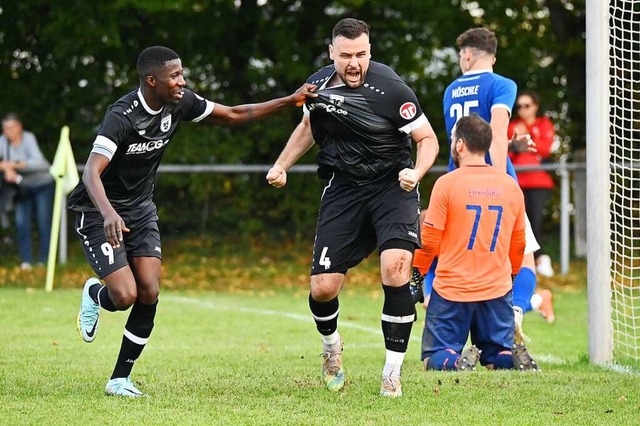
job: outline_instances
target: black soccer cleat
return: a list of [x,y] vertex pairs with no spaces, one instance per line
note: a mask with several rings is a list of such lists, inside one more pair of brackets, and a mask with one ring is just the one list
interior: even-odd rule
[[513,345],[512,349],[513,369],[521,371],[541,371],[541,369],[534,359],[530,355],[526,347],[523,343],[517,343]]
[[463,351],[459,359],[456,367],[458,371],[474,371],[478,362],[480,359],[480,355],[482,351],[478,349],[474,344]]

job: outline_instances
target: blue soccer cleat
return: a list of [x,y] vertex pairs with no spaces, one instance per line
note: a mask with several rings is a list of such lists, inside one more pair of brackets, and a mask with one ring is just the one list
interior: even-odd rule
[[81,303],[77,321],[78,330],[83,340],[88,343],[92,342],[95,339],[99,321],[100,308],[99,304],[93,301],[89,294],[89,288],[93,285],[97,284],[100,285],[100,281],[96,277],[91,277],[86,281],[83,289]]
[[105,392],[107,395],[134,398],[148,396],[142,392],[138,389],[136,387],[131,380],[130,376],[125,378],[118,378],[110,379],[107,383],[105,388]]

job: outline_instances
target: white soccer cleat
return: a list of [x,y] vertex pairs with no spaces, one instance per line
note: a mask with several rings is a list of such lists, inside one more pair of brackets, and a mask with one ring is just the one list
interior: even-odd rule
[[131,380],[130,376],[125,378],[118,378],[110,379],[107,383],[105,389],[105,394],[112,396],[117,396],[135,398],[139,397],[148,396],[142,392],[138,389],[136,387]]
[[89,288],[96,283],[100,285],[100,281],[94,277],[90,277],[85,283],[82,294],[81,304],[77,319],[77,328],[83,340],[88,343],[92,342],[95,339],[99,321],[100,308],[99,304],[93,301],[89,295]]
[[344,386],[345,380],[345,376],[342,364],[342,358],[343,344],[341,340],[337,343],[332,345],[324,345],[324,351],[321,355],[323,359],[322,370],[322,377],[328,389],[333,392],[339,392]]
[[400,377],[388,377],[383,379],[381,384],[380,395],[384,397],[397,398],[402,397],[403,393],[402,392],[402,388],[401,384]]

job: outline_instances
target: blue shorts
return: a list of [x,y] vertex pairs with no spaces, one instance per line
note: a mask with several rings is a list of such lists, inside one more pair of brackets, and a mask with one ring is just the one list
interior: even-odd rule
[[511,290],[502,297],[485,301],[475,302],[457,302],[446,300],[433,289],[426,314],[426,323],[423,331],[422,354],[421,359],[424,360],[439,350],[451,349],[461,354],[470,333],[472,344],[476,345],[482,352],[480,358],[481,365],[493,364],[498,353],[505,351],[511,351],[514,340],[514,316]]

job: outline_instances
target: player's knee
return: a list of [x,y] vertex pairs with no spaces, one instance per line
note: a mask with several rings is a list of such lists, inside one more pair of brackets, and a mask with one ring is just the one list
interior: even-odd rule
[[134,304],[137,298],[137,292],[135,287],[123,286],[115,289],[111,288],[109,290],[109,294],[112,301],[115,307],[119,310],[125,310]]
[[386,285],[397,286],[406,284],[409,280],[411,272],[413,259],[413,252],[415,248],[412,242],[398,239],[392,239],[381,244],[379,249],[381,254],[381,268],[382,280]]
[[338,296],[344,281],[344,275],[339,273],[332,273],[330,274],[319,274],[311,276],[310,289],[311,296],[315,301],[322,302],[326,302],[333,299]]
[[137,299],[136,300],[142,303],[147,304],[154,304],[158,300],[159,292],[159,285],[154,285],[149,287],[143,287],[138,289]]
[[431,355],[426,363],[426,370],[449,371],[453,371],[457,370],[457,363],[460,356],[457,352],[452,349],[444,349],[436,352]]
[[513,356],[511,351],[502,351],[497,354],[494,360],[493,365],[495,369],[513,369]]

